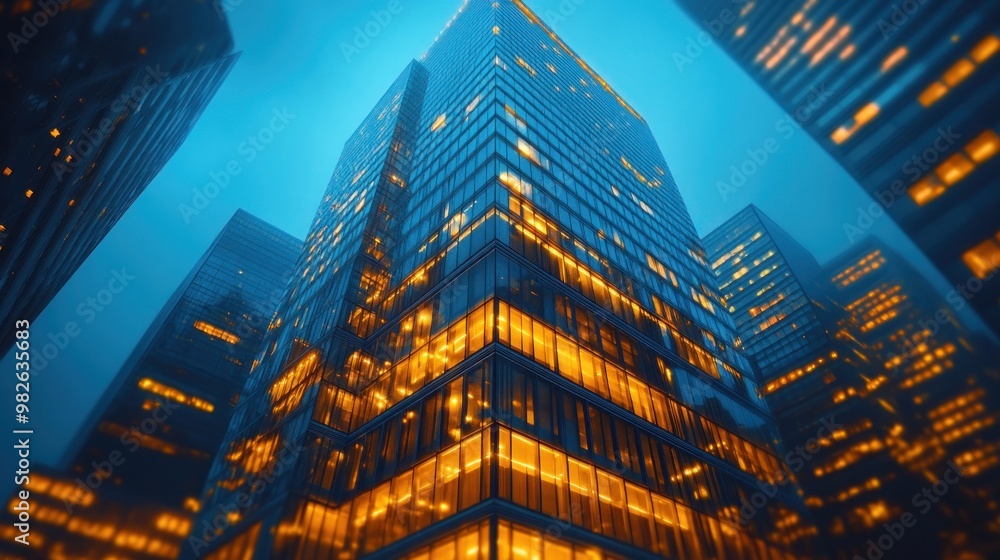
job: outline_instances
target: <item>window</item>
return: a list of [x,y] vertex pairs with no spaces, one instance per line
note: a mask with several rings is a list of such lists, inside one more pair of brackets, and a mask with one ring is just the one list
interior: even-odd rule
[[989,239],[975,246],[963,254],[963,260],[968,267],[978,278],[983,279],[991,277],[1000,267],[1000,234],[994,239]]
[[447,119],[446,114],[440,114],[435,120],[432,124],[431,131],[436,131],[442,128],[446,125]]

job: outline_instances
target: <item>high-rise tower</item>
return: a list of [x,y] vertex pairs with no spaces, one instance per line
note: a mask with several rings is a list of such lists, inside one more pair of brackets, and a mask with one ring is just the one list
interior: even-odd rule
[[[799,482],[833,558],[847,559],[868,554],[869,540],[881,537],[885,519],[897,519],[909,510],[913,493],[920,490],[920,480],[897,464],[896,456],[905,451],[903,420],[884,385],[885,377],[880,354],[858,339],[861,334],[853,316],[831,299],[835,291],[815,258],[757,207],[749,206],[705,237],[705,244],[747,355],[756,362],[761,391],[775,416],[786,447],[806,449],[796,463]],[[893,554],[937,556],[931,531],[912,535],[893,547]]]
[[82,423],[62,469],[33,470],[26,488],[33,498],[31,544],[28,548],[6,537],[0,549],[16,558],[175,558],[190,527],[210,465],[225,433],[253,359],[284,292],[302,246],[302,241],[239,209],[158,314],[88,419]]
[[827,265],[827,273],[836,291],[834,297],[847,309],[858,328],[858,335],[883,368],[875,380],[891,391],[907,426],[905,451],[898,458],[901,465],[935,483],[948,473],[962,472],[960,481],[937,508],[950,517],[950,523],[934,525],[949,547],[945,557],[993,558],[1000,550],[996,536],[1000,528],[1000,505],[996,500],[1000,467],[1000,372],[997,367],[995,345],[985,337],[974,337],[954,316],[962,297],[941,297],[902,256],[877,240],[869,240],[844,253]]
[[760,510],[741,518],[741,509],[787,469],[772,418],[758,396],[747,359],[734,349],[734,333],[695,229],[656,143],[642,117],[519,0],[470,0],[420,61],[411,62],[347,143],[316,216],[286,300],[272,325],[216,462],[183,557],[377,558],[699,558],[717,556],[776,558],[811,555],[813,533],[794,485],[780,485]]
[[[705,30],[698,41],[717,43],[870,192],[873,202],[844,224],[843,235],[852,242],[861,238],[874,221],[889,214],[943,274],[959,287],[968,304],[1000,335],[1000,177],[1000,106],[996,101],[1000,90],[1000,3],[969,0],[911,0],[899,2],[859,0],[799,0],[778,3],[749,0],[677,0]],[[816,90],[827,93],[825,103],[814,103]]]
[[8,334],[15,320],[34,320],[181,146],[237,60],[228,23],[212,3],[199,0],[138,0],[130,2],[4,2],[0,9],[5,38],[12,44],[0,53],[2,71],[0,97],[6,118],[0,134],[0,337],[5,349],[13,337]]

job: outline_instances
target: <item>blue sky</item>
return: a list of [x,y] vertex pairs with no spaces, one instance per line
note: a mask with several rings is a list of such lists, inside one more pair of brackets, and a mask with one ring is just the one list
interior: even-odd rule
[[[236,209],[240,207],[299,237],[304,237],[345,141],[405,65],[422,54],[460,6],[461,0],[429,2],[399,0],[401,8],[370,42],[348,60],[343,49],[372,18],[372,10],[386,10],[389,0],[351,0],[323,3],[291,3],[275,0],[228,0],[229,16],[242,58],[183,147],[32,326],[36,347],[71,321],[81,322],[81,332],[32,381],[33,460],[50,463],[57,460],[82,419],[91,410],[154,316]],[[859,207],[871,203],[862,190],[803,130],[786,137],[775,129],[785,116],[779,107],[713,44],[679,67],[675,53],[686,53],[701,30],[672,2],[645,0],[623,3],[606,0],[528,0],[528,5],[544,18],[579,54],[646,118],[664,153],[701,235],[705,234],[751,202],[758,205],[824,262],[849,246],[842,224],[856,218]],[[715,184],[729,179],[731,167],[747,160],[746,150],[762,147],[769,138],[778,140],[779,150],[735,192],[724,199]],[[179,205],[192,203],[193,190],[206,185],[234,159],[242,170],[199,214],[183,216]],[[76,307],[103,288],[121,268],[136,278],[87,324],[82,321]],[[276,110],[294,116],[250,162],[240,145],[269,125]],[[871,230],[919,263],[919,256],[887,217],[879,219]],[[0,365],[3,371],[13,371],[13,356],[8,354]],[[5,402],[12,402],[13,381],[3,387]]]

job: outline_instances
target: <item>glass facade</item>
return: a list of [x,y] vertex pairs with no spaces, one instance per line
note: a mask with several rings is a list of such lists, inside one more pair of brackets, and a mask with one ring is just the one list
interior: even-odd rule
[[[832,557],[847,559],[868,554],[869,540],[880,538],[885,520],[898,518],[911,507],[909,499],[922,482],[908,471],[899,468],[895,457],[904,452],[903,421],[884,383],[881,360],[858,337],[857,326],[849,313],[830,298],[833,291],[824,271],[810,253],[756,207],[749,206],[705,237],[705,246],[748,355],[757,362],[761,391],[775,416],[786,447],[805,449],[790,462]],[[907,538],[893,547],[893,554],[934,556],[934,543],[927,533]]]
[[930,480],[939,480],[950,468],[962,471],[962,479],[942,509],[947,518],[937,529],[946,548],[944,557],[994,557],[1000,550],[996,536],[1000,513],[996,502],[1000,445],[1000,411],[996,345],[987,338],[969,333],[955,318],[952,305],[934,290],[910,264],[881,242],[869,241],[835,259],[826,268],[836,292],[834,296],[850,314],[849,321],[857,326],[858,339],[863,342],[883,369],[871,382],[883,385],[894,395],[905,429],[901,436],[907,444],[897,460],[905,468]]
[[[41,558],[175,558],[200,506],[199,498],[213,458],[224,435],[255,355],[285,291],[303,242],[241,210],[236,213],[158,315],[78,433],[66,456],[64,469],[32,473],[27,487],[35,498],[31,553]],[[28,549],[7,539],[4,544],[8,552],[22,554]]]
[[[37,2],[3,2],[0,15],[10,47],[0,52],[0,67],[4,68],[0,100],[7,116],[0,139],[0,326],[2,341],[12,340],[14,320],[34,320],[180,147],[237,60],[228,23],[211,3],[198,0],[139,0],[127,2],[46,2],[46,10],[58,10],[50,16]],[[21,35],[30,19],[46,22],[38,40],[29,40]]]
[[1000,93],[1000,4],[994,2],[927,0],[900,2],[801,0],[779,4],[748,0],[678,0],[711,39],[717,42],[872,195],[874,202],[844,227],[850,239],[860,239],[873,221],[888,213],[950,280],[960,286],[974,285],[974,296],[965,299],[1000,334],[1000,282],[989,282],[1000,263],[1000,250],[983,254],[984,244],[995,242],[1000,226],[1000,172],[1000,104],[994,102]]
[[811,556],[816,532],[794,486],[782,486],[763,511],[743,524],[740,503],[785,468],[777,430],[741,352],[701,244],[664,160],[642,117],[519,0],[469,0],[426,53],[407,67],[347,143],[313,223],[287,297],[271,325],[203,494],[204,505],[181,555],[185,558],[438,558],[786,558]]

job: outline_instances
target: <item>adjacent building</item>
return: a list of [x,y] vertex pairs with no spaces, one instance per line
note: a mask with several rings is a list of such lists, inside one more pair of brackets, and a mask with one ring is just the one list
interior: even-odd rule
[[[830,299],[831,290],[821,267],[811,254],[759,209],[750,205],[705,237],[705,246],[718,277],[720,290],[732,313],[743,348],[755,362],[760,390],[776,418],[786,447],[806,449],[792,465],[832,558],[866,557],[869,541],[882,535],[884,520],[898,518],[910,508],[910,496],[919,489],[919,480],[900,468],[894,457],[905,446],[903,420],[878,382],[884,367],[858,338],[852,316]],[[936,545],[926,532],[908,538],[893,547],[893,554],[937,556]]]
[[237,60],[228,23],[213,3],[196,0],[159,1],[143,0],[128,2],[3,2],[0,13],[9,47],[0,52],[0,66],[3,70],[0,100],[5,119],[0,137],[0,295],[0,335],[6,342],[15,320],[33,320],[90,254],[181,145]]
[[1000,267],[1000,138],[1000,25],[1000,4],[992,2],[928,0],[901,2],[810,0],[770,3],[753,0],[678,0],[714,42],[718,43],[872,194],[874,202],[843,226],[845,235],[853,241],[861,238],[873,221],[888,213],[959,290],[960,295],[1000,334],[1000,283],[993,278]]
[[1000,523],[1000,506],[997,502],[1000,459],[1000,386],[996,347],[988,338],[969,333],[955,318],[955,300],[940,296],[908,262],[880,241],[871,239],[848,251],[827,265],[827,274],[836,291],[834,296],[850,314],[851,321],[858,326],[858,335],[883,369],[873,380],[891,392],[907,427],[905,451],[897,457],[901,466],[935,483],[951,471],[960,471],[963,477],[939,507],[951,522],[937,527],[948,547],[946,557],[995,557],[1000,551],[996,537]]
[[794,485],[778,483],[787,468],[775,424],[760,396],[748,360],[736,349],[734,332],[697,233],[648,126],[637,112],[519,0],[469,0],[425,55],[404,70],[347,143],[318,210],[287,296],[272,324],[215,463],[182,558],[607,558],[814,557],[816,532]]
[[[33,472],[27,488],[34,496],[31,552],[41,558],[175,558],[198,510],[200,493],[265,333],[281,300],[302,247],[302,242],[241,209],[232,218],[160,312],[79,432],[62,468]],[[8,552],[23,555],[27,548],[4,539]]]

